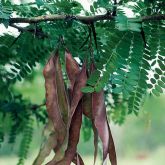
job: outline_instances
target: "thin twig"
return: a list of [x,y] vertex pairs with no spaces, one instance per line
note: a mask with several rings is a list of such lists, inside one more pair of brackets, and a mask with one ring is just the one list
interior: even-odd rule
[[35,104],[31,105],[31,109],[34,110],[36,110],[46,105],[46,103],[43,103],[39,105]]
[[37,28],[25,28],[18,26],[14,24],[12,24],[8,25],[14,28],[18,29],[19,32],[28,32],[33,33],[36,37],[43,38],[48,38],[49,36],[43,32],[41,28],[35,27]]

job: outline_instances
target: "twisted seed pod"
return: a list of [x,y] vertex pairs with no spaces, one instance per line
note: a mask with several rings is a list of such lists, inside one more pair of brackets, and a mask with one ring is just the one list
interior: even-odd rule
[[54,131],[53,123],[49,120],[49,121],[45,127],[43,131],[42,137],[43,135],[44,139],[43,141],[38,155],[33,163],[33,165],[41,165],[44,161],[45,159],[50,153],[53,148],[56,148],[57,144],[56,135]]
[[82,91],[81,93],[81,88],[85,86],[86,84],[87,77],[86,70],[86,62],[84,62],[84,63],[81,70],[77,76],[76,81],[75,79],[75,83],[73,89],[72,95],[71,99],[72,97],[71,103],[70,118],[71,120],[72,118],[72,117],[79,102],[83,95]]
[[84,164],[83,160],[79,154],[80,153],[76,153],[74,159],[71,161],[76,165],[84,165]]
[[117,161],[115,147],[113,139],[110,128],[109,124],[108,126],[109,126],[108,130],[109,128],[109,158],[111,162],[112,165],[117,165]]
[[92,124],[93,131],[94,135],[94,165],[95,165],[97,156],[98,148],[98,133],[93,120],[92,115],[92,94],[87,94],[89,93],[85,94],[84,95],[82,99],[82,101],[83,107],[82,105],[83,110],[83,114],[91,120]]
[[67,51],[66,49],[65,54],[65,62],[67,75],[70,81],[70,87],[69,87],[72,92],[73,90],[74,84],[78,74],[79,74],[80,70],[79,66],[76,60],[74,59],[68,49]]
[[97,157],[98,149],[98,132],[93,122],[92,121],[92,125],[94,134],[94,165],[95,165]]
[[[112,165],[117,165],[116,154],[115,148],[113,140],[110,129],[107,119],[105,102],[104,99],[104,91],[102,90],[99,92],[93,92],[92,95],[92,114],[95,126],[98,132],[98,133],[103,145],[103,164],[106,163],[107,158],[108,154]],[[92,73],[95,69],[94,63],[92,61],[91,66],[91,68],[90,69]]]
[[46,97],[46,106],[48,114],[48,117],[52,120],[54,127],[55,130],[57,134],[57,140],[61,145],[63,141],[66,133],[66,128],[64,122],[63,122],[60,110],[58,99],[57,88],[56,79],[55,75],[56,77],[55,64],[56,62],[53,55],[49,60],[45,67],[43,71],[43,74],[45,79]]
[[[75,84],[77,86],[76,90],[80,85],[81,87],[81,81],[80,82],[79,84],[78,79],[76,83],[76,75],[80,80],[82,79],[80,78],[84,76],[85,71],[84,64],[81,72],[80,70],[77,63],[73,58],[69,52],[67,50],[65,54],[66,64],[66,69],[68,77],[70,81],[70,88],[69,95],[71,98],[69,99],[73,101],[72,95],[74,95],[74,91],[73,88]],[[76,150],[72,151],[70,150],[74,148],[75,146],[75,150],[77,145],[74,139],[73,139],[75,135],[73,134],[75,134],[73,130],[72,127],[75,128],[72,123],[75,117],[74,116],[75,116],[73,112],[73,118],[70,116],[71,125],[69,130],[71,130],[73,131],[69,131],[69,138],[68,147],[65,153],[65,155],[63,159],[61,161],[57,162],[57,160],[55,158],[46,165],[63,164],[70,164],[73,159],[74,156],[76,152]],[[81,96],[77,99],[76,97],[76,106],[75,104],[76,112],[78,107],[77,106],[81,98]],[[77,135],[78,140],[79,139],[79,135]],[[72,106],[74,106],[73,102],[72,101]],[[72,144],[70,147],[70,143]],[[80,93],[79,91],[78,95]],[[71,156],[72,154],[72,158]],[[80,89],[79,90],[80,92]],[[73,140],[70,140],[71,139]],[[70,142],[71,141],[73,142]]]
[[40,150],[38,155],[33,164],[34,165],[40,165],[44,162],[45,158],[49,155],[52,149],[56,147],[57,143],[56,138],[56,134],[54,133],[52,133],[49,137],[48,139],[44,144]]
[[62,70],[61,66],[58,52],[57,51],[54,58],[55,68],[56,73],[55,75],[56,79],[57,91],[59,106],[62,117],[65,124],[67,127],[68,122],[69,114],[70,109],[69,102],[65,87],[63,77]]
[[73,116],[70,127],[69,132],[69,137],[67,150],[65,151],[65,155],[63,159],[55,164],[56,165],[70,165],[72,161],[73,160],[77,150],[77,145],[79,141],[80,132],[82,121],[82,103],[80,102],[77,107]]
[[97,128],[98,132],[99,135],[103,145],[103,160],[106,160],[108,152],[109,142],[109,132],[107,123],[106,114],[105,106],[104,102],[104,98],[103,91],[102,91],[98,93],[95,93],[97,92],[92,93],[92,113],[94,121],[95,127]]
[[90,119],[92,119],[92,101],[91,103],[92,99],[92,95],[89,93],[85,94],[84,94],[82,98],[83,110],[83,114]]
[[67,142],[67,125],[68,121],[69,105],[68,99],[65,91],[64,82],[62,76],[62,72],[60,63],[59,58],[58,51],[56,51],[54,56],[51,57],[45,67],[43,73],[45,78],[46,98],[46,105],[48,113],[49,118],[52,120],[57,137],[57,145],[55,149],[56,150],[56,154],[54,158],[53,157],[53,161],[58,161],[63,158],[65,145]]

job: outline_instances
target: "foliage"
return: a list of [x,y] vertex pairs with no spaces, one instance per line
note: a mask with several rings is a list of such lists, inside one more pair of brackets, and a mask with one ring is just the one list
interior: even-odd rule
[[34,119],[41,123],[45,124],[47,115],[45,109],[37,107],[36,105],[32,105],[29,101],[23,99],[21,95],[16,95],[18,96],[13,96],[13,97],[12,101],[0,101],[0,147],[2,146],[1,145],[4,140],[5,135],[8,135],[8,143],[12,144],[13,146],[16,141],[17,137],[22,136],[19,153],[19,163],[17,164],[23,164],[25,159],[27,156],[29,147],[32,140],[33,132],[33,127]]
[[[164,92],[165,84],[165,24],[164,20],[143,22],[140,18],[148,15],[165,14],[165,3],[161,0],[143,0],[145,1],[134,0],[134,5],[130,5],[128,0],[121,0],[117,6],[117,15],[114,20],[96,22],[95,25],[97,44],[97,48],[95,42],[95,37],[92,35],[92,43],[89,38],[90,34],[89,25],[83,24],[71,18],[60,21],[47,22],[43,22],[36,24],[29,24],[22,29],[18,28],[18,35],[9,33],[1,34],[0,39],[0,131],[0,145],[4,140],[4,134],[9,134],[9,143],[14,143],[17,135],[23,132],[23,136],[27,136],[22,141],[20,149],[26,150],[20,154],[20,160],[19,164],[21,164],[27,154],[27,150],[32,137],[32,127],[31,118],[35,118],[37,121],[46,123],[46,112],[43,110],[39,111],[35,111],[32,107],[31,103],[21,97],[16,95],[13,89],[14,84],[18,81],[26,81],[27,76],[32,73],[37,64],[42,65],[48,57],[50,53],[59,42],[59,36],[63,36],[65,46],[69,48],[74,57],[78,57],[81,62],[86,58],[89,64],[93,53],[97,70],[92,73],[87,82],[87,86],[81,90],[86,93],[95,91],[99,91],[104,87],[106,94],[106,101],[109,108],[109,113],[114,122],[119,124],[123,123],[127,114],[133,112],[137,115],[141,106],[145,99],[146,95],[151,94],[157,96]],[[10,17],[17,15],[21,17],[33,17],[50,14],[57,14],[92,15],[114,10],[113,1],[104,1],[106,0],[95,1],[90,7],[90,11],[86,10],[81,4],[73,0],[37,0],[33,3],[15,4],[8,0],[2,0],[0,4],[0,21],[6,28],[12,26],[9,21]],[[136,18],[129,18],[125,15],[124,6],[132,10]],[[85,119],[84,134],[91,134],[88,128],[92,125]],[[4,126],[7,117],[8,121],[8,132]],[[64,62],[64,55],[60,57]],[[63,51],[63,45],[60,51]],[[113,102],[110,101],[110,97]]]

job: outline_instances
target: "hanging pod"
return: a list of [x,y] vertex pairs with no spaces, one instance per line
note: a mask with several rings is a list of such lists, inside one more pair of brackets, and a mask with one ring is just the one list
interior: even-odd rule
[[[42,163],[47,155],[49,155],[50,151],[54,148],[55,154],[54,158],[46,165],[70,165],[72,162],[78,165],[85,165],[81,157],[77,152],[77,146],[79,141],[81,125],[82,125],[82,116],[83,114],[91,120],[94,134],[94,165],[96,162],[98,147],[98,137],[100,137],[102,143],[103,149],[103,164],[105,164],[107,159],[108,155],[112,165],[117,165],[115,148],[113,140],[107,118],[106,114],[106,110],[104,96],[104,91],[89,93],[91,94],[85,94],[81,92],[81,88],[82,88],[86,85],[87,77],[87,73],[86,60],[83,64],[81,70],[78,64],[69,51],[66,48],[65,55],[65,62],[66,72],[69,82],[69,88],[66,90],[62,70],[58,50],[51,56],[44,68],[43,73],[45,79],[46,97],[46,106],[50,122],[52,122],[53,128],[49,134],[45,143],[41,148],[38,156],[35,161],[33,165],[38,165]],[[93,61],[90,66],[90,73],[92,73],[95,69]]]
[[82,121],[82,104],[80,101],[76,109],[72,119],[69,131],[69,135],[68,146],[65,152],[65,155],[63,159],[55,164],[56,165],[70,165],[77,151],[77,147],[79,140],[80,132]]
[[54,58],[55,68],[56,74],[55,78],[56,77],[57,90],[58,98],[59,106],[63,120],[66,126],[67,126],[68,122],[70,107],[68,97],[68,95],[65,88],[63,77],[61,65],[59,56],[58,51],[57,51]]
[[63,158],[65,147],[64,143],[67,144],[68,129],[67,129],[69,109],[69,104],[68,97],[65,90],[64,81],[62,75],[61,65],[60,62],[59,58],[58,49],[50,58],[43,71],[44,78],[45,78],[46,98],[46,106],[48,114],[48,116],[53,123],[55,134],[56,132],[57,146],[55,147],[55,151],[56,153],[54,159],[56,161],[58,161]]
[[82,101],[83,107],[82,105],[83,113],[83,114],[91,120],[93,132],[94,134],[94,165],[95,165],[97,156],[98,148],[98,132],[95,126],[94,121],[92,115],[92,95],[91,93],[87,93],[82,97]]
[[57,61],[55,57],[53,56],[51,56],[43,71],[43,73],[45,80],[46,98],[46,106],[48,114],[49,117],[53,124],[55,131],[57,134],[57,139],[58,143],[62,144],[63,143],[66,132],[66,127],[64,122],[62,118],[61,112],[58,99],[57,87],[56,76],[56,63]]
[[77,62],[72,56],[72,55],[67,48],[65,51],[65,61],[66,71],[68,78],[70,82],[70,84],[69,88],[72,92],[73,90],[73,89],[78,73],[79,75],[80,70],[79,66]]
[[81,88],[83,88],[86,84],[87,79],[86,68],[86,62],[84,62],[81,70],[77,76],[75,81],[72,94],[71,99],[71,104],[70,115],[70,119],[72,119],[72,117],[78,104],[81,99],[83,95],[82,91],[81,93]]
[[36,158],[33,163],[33,165],[41,165],[44,161],[45,159],[50,153],[53,148],[56,148],[57,144],[57,138],[56,140],[57,135],[55,134],[54,127],[52,121],[49,120],[44,129],[42,134],[43,140],[42,144],[40,148],[40,150]]
[[[106,109],[104,97],[104,91],[102,90],[99,92],[93,92],[92,95],[92,117],[94,121],[95,126],[98,132],[98,134],[102,142],[103,150],[103,164],[106,164],[107,156],[109,155],[110,160],[112,165],[116,165],[117,164],[116,157],[116,153],[112,136],[111,134],[109,125],[107,120]],[[95,66],[93,62],[92,62],[90,67],[91,73],[95,70]]]

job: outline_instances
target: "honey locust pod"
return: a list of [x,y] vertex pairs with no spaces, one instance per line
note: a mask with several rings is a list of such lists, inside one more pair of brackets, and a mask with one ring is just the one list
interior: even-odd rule
[[92,101],[91,103],[92,99],[92,95],[89,93],[85,93],[82,98],[83,110],[83,114],[90,119],[92,119]]
[[71,120],[77,106],[83,95],[82,91],[81,93],[81,88],[85,86],[86,84],[87,77],[86,70],[86,62],[84,62],[81,70],[77,76],[75,81],[72,94],[71,99],[71,105],[70,116],[70,120]]
[[95,126],[97,128],[98,134],[102,142],[103,146],[103,160],[106,160],[108,152],[109,142],[109,134],[107,122],[106,117],[106,111],[104,105],[104,100],[103,91],[102,91],[98,93],[95,93],[97,92],[92,93],[92,113]]
[[[73,162],[78,165],[83,165],[84,163],[80,156],[77,152],[77,147],[79,140],[80,132],[82,121],[82,113],[91,120],[94,134],[94,163],[95,165],[97,155],[98,145],[98,137],[100,137],[102,143],[103,153],[103,165],[106,162],[108,155],[112,165],[117,165],[115,148],[113,140],[107,118],[106,113],[106,109],[104,97],[104,91],[83,94],[81,90],[86,84],[87,78],[87,71],[86,60],[83,64],[81,70],[78,64],[69,51],[66,48],[65,55],[65,63],[66,71],[70,84],[69,89],[66,90],[58,51],[55,52],[53,56],[52,55],[45,67],[43,72],[45,80],[46,96],[46,105],[49,119],[53,122],[54,129],[51,135],[48,139],[45,147],[41,149],[40,154],[40,159],[42,155],[48,155],[52,147],[55,152],[55,157],[46,165],[69,165]],[[93,62],[91,62],[90,69],[90,75],[96,68]],[[55,143],[51,143],[53,138],[57,141]],[[53,145],[49,148],[48,144]]]
[[46,96],[46,104],[48,115],[48,116],[52,121],[54,126],[54,130],[56,133],[57,145],[55,149],[56,153],[54,159],[58,161],[59,160],[63,157],[64,153],[64,151],[63,151],[65,147],[64,142],[66,142],[67,144],[68,128],[67,130],[68,122],[69,106],[68,97],[66,93],[63,78],[60,61],[59,58],[58,49],[54,54],[49,60],[45,67],[43,72],[45,80]]
[[117,165],[117,159],[116,154],[115,147],[112,135],[110,128],[110,127],[108,124],[109,128],[108,126],[109,132],[109,158],[111,162],[112,165]]
[[43,71],[44,76],[45,80],[46,96],[46,106],[48,114],[48,115],[54,126],[54,128],[57,133],[57,140],[61,143],[62,143],[64,134],[65,134],[66,130],[66,128],[61,115],[58,99],[57,88],[56,77],[55,65],[56,61],[54,61],[54,56],[51,56],[51,57],[45,67]]
[[70,82],[70,87],[69,87],[72,92],[74,85],[74,84],[78,74],[79,74],[80,70],[79,66],[77,62],[73,57],[71,53],[70,53],[68,49],[66,49],[65,52],[65,62],[67,75]]
[[[107,158],[108,154],[112,165],[116,165],[117,164],[116,157],[116,153],[112,136],[111,134],[109,125],[107,120],[106,109],[104,98],[104,91],[102,90],[99,92],[93,92],[92,95],[92,117],[94,121],[95,126],[98,132],[98,134],[102,142],[103,150],[103,162],[106,162]],[[95,66],[93,62],[92,62],[90,67],[91,73],[95,70]]]
[[82,158],[79,153],[76,153],[73,160],[72,161],[74,164],[79,165],[84,165],[83,159]]
[[53,123],[49,120],[44,129],[42,135],[44,139],[43,140],[42,144],[40,148],[40,150],[36,158],[33,163],[33,165],[41,165],[44,161],[45,159],[50,153],[53,148],[56,148],[57,144],[56,135],[54,131]]
[[47,156],[49,156],[50,153],[52,149],[56,147],[57,145],[56,135],[54,131],[53,133],[51,133],[47,140],[46,140],[44,144],[43,143],[40,149],[39,153],[33,164],[34,165],[41,165],[44,161]]
[[72,161],[73,160],[74,160],[75,155],[77,151],[77,147],[79,140],[80,132],[82,121],[82,102],[79,102],[79,103],[76,109],[72,119],[69,131],[69,135],[68,146],[65,152],[65,154],[64,158],[55,164],[56,165],[70,165]]
[[73,160],[74,163],[78,165],[84,165],[83,159],[81,157],[77,152],[75,156],[75,161]]
[[82,104],[83,114],[91,120],[93,130],[94,136],[94,165],[96,162],[97,155],[98,149],[98,133],[93,120],[92,115],[92,95],[91,93],[87,93],[83,95],[82,100]]
[[61,65],[58,51],[57,51],[54,58],[56,75],[55,78],[56,76],[57,91],[59,106],[63,120],[66,126],[67,126],[68,122],[70,107],[67,93],[65,87],[63,77]]

